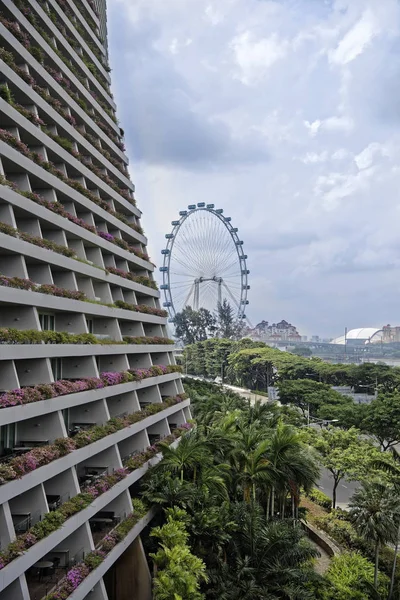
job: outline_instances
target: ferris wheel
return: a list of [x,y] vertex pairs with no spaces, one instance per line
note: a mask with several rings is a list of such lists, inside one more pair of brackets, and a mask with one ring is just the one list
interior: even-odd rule
[[177,313],[187,306],[191,306],[195,311],[203,307],[214,313],[219,305],[225,298],[235,310],[237,319],[246,319],[245,309],[248,304],[247,293],[250,288],[248,281],[249,271],[246,264],[247,257],[243,250],[243,243],[238,236],[238,229],[231,226],[231,217],[225,217],[222,209],[216,209],[214,204],[199,203],[188,206],[188,210],[179,211],[179,220],[172,221],[172,232],[165,235],[167,241],[166,248],[161,251],[164,258],[161,270],[164,281],[160,287],[164,294],[165,301],[162,305],[168,309],[171,322]]

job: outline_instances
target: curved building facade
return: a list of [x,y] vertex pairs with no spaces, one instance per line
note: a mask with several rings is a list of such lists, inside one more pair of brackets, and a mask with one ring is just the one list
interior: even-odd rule
[[382,334],[383,330],[376,328],[357,328],[348,331],[346,335],[339,336],[331,341],[332,344],[343,344],[359,345],[380,342],[382,338]]
[[147,240],[141,227],[141,212],[136,205],[110,85],[106,38],[106,11],[105,0],[0,0],[0,360],[0,600],[35,600],[61,598],[100,600],[150,599],[150,577],[140,537],[153,515],[138,505],[138,484],[150,465],[161,459],[156,444],[161,438],[175,444],[191,414],[167,335],[166,314],[161,308],[152,265],[146,251]]

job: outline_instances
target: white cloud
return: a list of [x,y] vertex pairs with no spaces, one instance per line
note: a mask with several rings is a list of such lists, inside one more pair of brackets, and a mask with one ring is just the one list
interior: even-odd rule
[[376,169],[372,166],[356,173],[332,173],[318,177],[315,186],[315,195],[321,198],[323,208],[328,211],[334,210],[340,206],[342,200],[352,196],[356,196],[361,191],[365,192],[370,187],[373,178],[376,173]]
[[374,37],[379,34],[379,28],[373,13],[369,8],[363,12],[361,17],[358,21],[346,34],[339,43],[335,50],[330,52],[330,61],[335,64],[344,65],[352,61],[364,52],[364,51],[371,43]]
[[244,84],[248,85],[259,82],[265,75],[272,65],[281,59],[286,55],[288,48],[288,41],[280,39],[278,35],[274,33],[267,38],[255,39],[255,36],[249,31],[245,31],[234,38],[231,43],[231,47],[233,51],[236,63],[239,69],[239,73],[238,77]]
[[190,38],[188,38],[182,42],[180,42],[177,38],[173,38],[169,46],[169,51],[170,49],[171,54],[176,54],[183,48],[187,47],[191,45],[192,41]]
[[210,4],[206,7],[205,12],[206,17],[209,22],[214,26],[218,25],[223,19],[223,15],[219,12],[217,10],[214,6]]
[[[206,201],[224,209],[239,229],[251,271],[248,315],[252,321],[286,319],[304,326],[307,333],[338,334],[345,322],[349,327],[388,322],[400,324],[397,297],[400,292],[400,278],[388,271],[399,263],[400,247],[398,235],[400,172],[398,157],[400,153],[400,3],[396,0],[299,0],[295,2],[243,0],[110,0],[108,21],[113,85],[121,124],[125,130],[134,181],[153,260],[160,266],[160,253],[172,219],[190,203]],[[336,290],[342,290],[339,303]],[[371,286],[372,269],[375,285]]]
[[332,116],[322,120],[316,119],[314,122],[304,121],[304,124],[309,131],[311,136],[316,136],[319,132],[324,130],[329,132],[340,131],[344,132],[348,132],[352,130],[354,126],[354,122],[352,118],[348,116],[342,115],[344,116]]
[[344,148],[341,148],[337,150],[332,154],[332,159],[341,161],[350,158],[353,154],[348,150]]
[[315,136],[318,132],[321,125],[321,121],[318,119],[314,120],[316,121],[311,122],[307,121],[308,120],[304,121],[304,124],[309,131],[309,132],[311,136]]
[[171,42],[171,43],[169,47],[170,51],[172,54],[176,54],[178,51],[178,42],[177,38],[174,38]]
[[309,152],[304,156],[300,159],[304,164],[308,164],[325,163],[328,158],[328,153],[326,150],[320,153]]
[[321,128],[330,131],[336,131],[341,130],[339,131],[347,132],[354,128],[354,122],[352,118],[348,116],[333,116],[324,120],[321,124]]
[[369,168],[373,164],[376,157],[391,157],[391,151],[388,147],[376,142],[372,142],[362,151],[354,157],[354,160],[357,165],[358,169],[362,170]]

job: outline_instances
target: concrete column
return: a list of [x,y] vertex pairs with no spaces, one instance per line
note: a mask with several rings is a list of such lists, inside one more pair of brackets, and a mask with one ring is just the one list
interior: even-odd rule
[[147,600],[151,600],[152,596],[151,587],[151,577],[140,538],[139,536],[127,549],[116,562],[104,578],[105,583],[109,600]]

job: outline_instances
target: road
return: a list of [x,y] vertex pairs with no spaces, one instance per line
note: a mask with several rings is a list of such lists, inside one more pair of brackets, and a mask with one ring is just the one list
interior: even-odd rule
[[[343,479],[339,484],[337,490],[337,507],[339,508],[346,509],[350,498],[353,494],[359,485],[357,482],[350,482]],[[318,486],[321,491],[322,491],[332,499],[333,481],[331,474],[327,470],[323,469],[321,473],[321,477]]]

